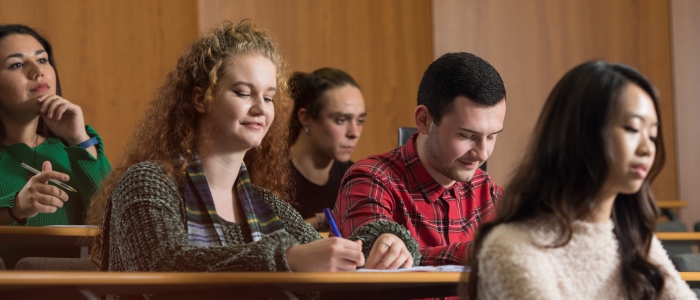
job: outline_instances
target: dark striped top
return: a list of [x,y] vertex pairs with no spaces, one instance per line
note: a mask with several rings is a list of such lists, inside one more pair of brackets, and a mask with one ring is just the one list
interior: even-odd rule
[[[68,174],[71,179],[65,183],[78,190],[77,193],[66,191],[70,199],[54,213],[41,213],[27,221],[27,226],[66,225],[84,224],[85,213],[90,199],[97,189],[101,181],[111,171],[111,167],[104,153],[104,148],[101,138],[90,126],[86,126],[86,131],[90,137],[97,136],[99,143],[97,149],[98,157],[94,158],[88,151],[77,146],[67,146],[58,138],[50,138],[34,149],[22,143],[4,146],[0,152],[0,208],[7,207],[14,207],[14,197],[25,185],[31,173],[20,166],[21,161],[40,171],[44,161],[49,160],[52,164],[53,170]],[[23,257],[74,257],[80,254],[78,249],[34,248],[14,248],[0,247],[0,256],[4,261],[7,267],[13,268],[15,262]]]

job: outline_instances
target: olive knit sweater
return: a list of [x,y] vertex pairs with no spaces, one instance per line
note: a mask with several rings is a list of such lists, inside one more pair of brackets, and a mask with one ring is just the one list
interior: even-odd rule
[[[250,231],[247,225],[220,220],[228,246],[195,247],[190,245],[188,238],[185,207],[184,201],[173,178],[168,176],[160,166],[153,162],[141,162],[130,167],[122,176],[113,190],[106,208],[101,241],[102,270],[126,272],[149,272],[153,271],[170,272],[194,272],[291,271],[285,258],[286,250],[293,245],[311,242],[321,237],[290,205],[267,190],[254,186],[255,192],[263,198],[284,223],[285,231],[268,235],[256,242],[252,242]],[[417,253],[417,245],[412,239],[405,242],[415,247]],[[363,249],[366,257],[370,249]],[[117,299],[131,299],[127,297],[113,297]],[[141,295],[134,299],[143,299]]]
[[[102,269],[107,271],[154,272],[179,272],[254,271],[290,271],[285,256],[286,250],[293,245],[310,242],[322,238],[309,224],[303,221],[299,215],[291,206],[268,191],[254,186],[255,191],[263,198],[284,223],[286,231],[273,233],[264,237],[259,242],[253,242],[247,225],[220,220],[228,246],[195,247],[190,245],[188,238],[184,201],[176,186],[174,179],[167,176],[160,166],[152,162],[143,162],[130,167],[121,178],[112,192],[105,213],[102,235]],[[119,299],[130,299],[127,297],[115,297]]]

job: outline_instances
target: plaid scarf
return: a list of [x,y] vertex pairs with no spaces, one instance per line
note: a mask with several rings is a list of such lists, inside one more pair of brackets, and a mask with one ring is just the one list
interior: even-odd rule
[[[196,155],[188,165],[185,174],[186,179],[184,196],[185,201],[188,236],[191,245],[204,247],[205,246],[226,245],[220,218],[214,218],[217,214],[211,193],[198,155]],[[259,240],[264,236],[280,230],[284,231],[283,223],[262,198],[254,192],[245,164],[242,164],[234,185],[246,218],[254,242]]]

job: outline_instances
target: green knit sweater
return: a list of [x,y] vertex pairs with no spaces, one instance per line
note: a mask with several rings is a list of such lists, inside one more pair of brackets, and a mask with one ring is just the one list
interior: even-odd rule
[[[84,214],[90,199],[95,192],[102,180],[111,170],[110,164],[104,154],[104,150],[101,138],[90,126],[86,126],[86,131],[90,137],[97,137],[99,142],[96,146],[98,157],[94,158],[88,151],[77,146],[66,146],[59,138],[50,138],[34,149],[22,143],[4,146],[0,152],[0,208],[12,208],[15,204],[15,196],[27,183],[30,173],[19,165],[23,162],[39,170],[45,160],[51,161],[53,170],[68,174],[71,179],[65,183],[76,189],[77,193],[66,191],[70,199],[54,213],[41,213],[32,218],[28,219],[27,226],[65,225],[84,224]],[[14,248],[0,247],[0,255],[8,268],[13,268],[15,262],[23,257],[77,257],[79,253],[79,248]]]

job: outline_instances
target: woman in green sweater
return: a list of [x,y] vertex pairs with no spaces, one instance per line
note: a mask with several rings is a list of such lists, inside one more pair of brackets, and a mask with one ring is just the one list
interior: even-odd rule
[[[101,139],[90,126],[85,126],[81,108],[62,97],[57,73],[50,44],[32,29],[22,25],[0,25],[0,60],[2,64],[0,71],[0,187],[0,225],[40,226],[55,225],[84,224],[84,213],[92,196],[101,181],[110,172],[110,166],[104,154]],[[33,249],[0,247],[0,256],[10,268],[20,257],[37,256],[69,257],[77,255],[77,249]],[[65,190],[46,182],[50,179],[62,181],[78,191]],[[22,162],[42,172],[36,175],[21,167]]]
[[[206,33],[193,44],[178,61],[174,70],[170,72],[128,144],[122,161],[105,181],[91,205],[88,223],[102,225],[102,235],[93,247],[93,257],[101,262],[101,270],[108,271],[331,271],[353,270],[365,264],[361,242],[338,238],[323,239],[285,200],[289,175],[287,139],[290,102],[288,98],[284,63],[275,45],[268,35],[248,22],[237,24],[226,23]],[[401,260],[402,264],[413,265],[410,256],[397,254],[389,260]],[[408,236],[406,242],[416,243]]]

